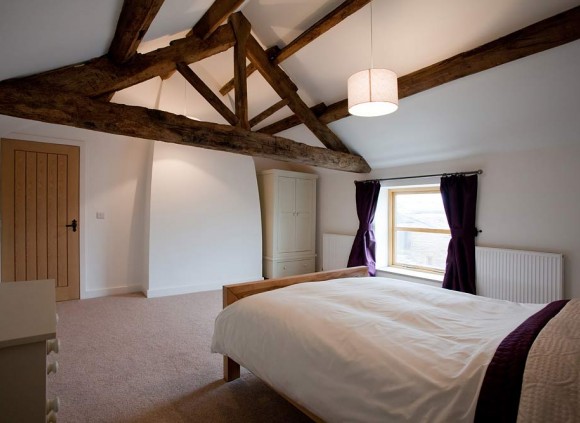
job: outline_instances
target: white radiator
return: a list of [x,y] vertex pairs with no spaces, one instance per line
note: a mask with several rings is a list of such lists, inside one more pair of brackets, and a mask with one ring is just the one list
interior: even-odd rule
[[484,247],[476,247],[476,287],[478,295],[494,298],[519,302],[536,303],[545,303],[563,298],[563,254],[545,253]]
[[349,235],[344,235],[324,233],[323,235],[322,266],[322,270],[334,270],[348,267],[347,266],[348,260],[355,236]]

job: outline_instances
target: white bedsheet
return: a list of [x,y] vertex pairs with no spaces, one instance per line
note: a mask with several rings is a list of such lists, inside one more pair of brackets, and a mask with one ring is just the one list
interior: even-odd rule
[[348,278],[326,282],[304,283],[248,297],[224,309],[216,319],[211,351],[229,356],[273,387],[328,422],[472,422],[480,386],[488,364],[501,340],[528,317],[544,306],[536,304],[521,304],[458,293],[439,288],[386,278]]

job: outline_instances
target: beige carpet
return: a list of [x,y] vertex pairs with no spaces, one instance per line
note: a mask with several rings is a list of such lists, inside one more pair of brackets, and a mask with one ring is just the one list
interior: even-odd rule
[[241,379],[225,384],[222,379],[222,356],[209,352],[214,320],[221,307],[221,291],[200,293],[153,299],[147,299],[140,295],[129,295],[59,303],[57,307],[60,319],[56,330],[61,341],[61,352],[57,355],[60,368],[57,374],[48,376],[48,397],[60,396],[61,410],[58,414],[58,423],[73,422],[306,422],[311,421],[243,368]]

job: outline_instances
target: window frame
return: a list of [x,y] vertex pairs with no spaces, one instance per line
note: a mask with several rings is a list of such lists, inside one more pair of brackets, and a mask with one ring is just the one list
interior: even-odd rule
[[396,240],[396,233],[399,231],[405,232],[432,233],[452,235],[450,229],[438,229],[407,227],[395,227],[395,218],[396,196],[410,194],[427,194],[440,193],[440,185],[425,185],[427,186],[404,187],[390,187],[387,189],[388,199],[388,253],[388,266],[392,268],[411,270],[438,275],[444,275],[444,270],[423,266],[403,264],[395,262]]

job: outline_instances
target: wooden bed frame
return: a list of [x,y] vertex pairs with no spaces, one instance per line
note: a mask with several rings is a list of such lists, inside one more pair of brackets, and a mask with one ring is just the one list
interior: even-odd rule
[[[223,285],[223,309],[237,301],[249,296],[301,283],[310,282],[320,282],[335,279],[357,277],[365,277],[369,276],[367,266],[356,267],[336,270],[319,272],[287,277],[271,279],[228,285]],[[224,379],[227,383],[240,377],[240,364],[225,355],[223,357],[223,365]],[[315,422],[322,422],[324,421],[301,405],[271,387],[274,390],[289,402],[305,414]]]

